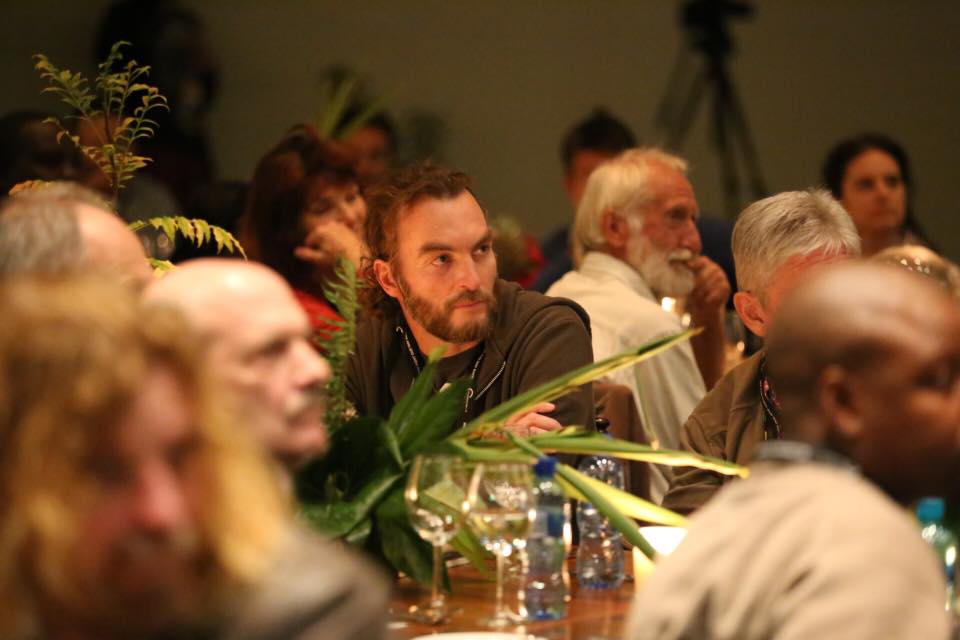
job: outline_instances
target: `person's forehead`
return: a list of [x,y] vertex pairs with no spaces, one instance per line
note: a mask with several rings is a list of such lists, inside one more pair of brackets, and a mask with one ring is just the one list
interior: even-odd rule
[[878,172],[891,173],[899,173],[900,169],[899,165],[894,157],[884,150],[877,148],[869,148],[861,153],[851,160],[846,169],[846,176],[851,177],[858,174]]
[[402,212],[397,223],[397,234],[398,248],[401,253],[418,252],[426,242],[445,242],[457,245],[476,243],[489,229],[484,213],[476,199],[469,192],[465,191],[454,198],[422,198]]
[[668,209],[678,206],[688,207],[698,212],[698,206],[692,185],[684,174],[679,171],[655,162],[651,167],[648,183],[651,195],[652,210],[663,212]]
[[305,313],[289,291],[281,283],[263,279],[255,278],[244,282],[241,288],[221,290],[207,307],[201,322],[205,333],[224,345],[242,349],[283,336],[305,334],[310,327]]

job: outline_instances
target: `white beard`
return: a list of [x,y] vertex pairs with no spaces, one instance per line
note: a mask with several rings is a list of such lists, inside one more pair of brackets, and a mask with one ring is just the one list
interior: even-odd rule
[[694,257],[690,251],[685,249],[666,251],[656,248],[647,237],[639,236],[628,250],[627,261],[641,276],[657,297],[668,296],[674,298],[684,298],[694,289],[695,275],[684,262]]

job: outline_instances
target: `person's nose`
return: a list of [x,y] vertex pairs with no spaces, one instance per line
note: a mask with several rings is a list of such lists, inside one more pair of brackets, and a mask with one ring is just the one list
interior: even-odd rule
[[137,526],[143,531],[163,534],[181,527],[187,517],[187,504],[177,472],[165,462],[156,461],[141,471],[135,496],[136,503],[135,510]]
[[468,291],[475,291],[481,287],[481,280],[477,264],[473,259],[462,260],[457,272],[457,284],[458,288]]
[[689,250],[695,254],[699,255],[702,251],[702,241],[694,219],[691,218],[686,224],[682,232],[681,247]]
[[365,216],[366,210],[364,201],[358,197],[352,202],[345,200],[341,200],[338,204],[338,220],[353,231],[357,232],[361,229]]
[[332,370],[326,359],[319,355],[313,347],[304,340],[293,346],[295,351],[294,358],[294,378],[298,387],[303,388],[318,386],[324,386],[329,383],[332,376]]

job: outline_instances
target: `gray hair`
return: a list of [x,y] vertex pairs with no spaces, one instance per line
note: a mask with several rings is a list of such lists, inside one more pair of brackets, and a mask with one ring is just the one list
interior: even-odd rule
[[818,251],[827,256],[840,255],[860,256],[860,239],[852,220],[840,204],[824,189],[810,190],[785,192],[754,202],[741,213],[733,230],[732,247],[739,289],[763,297],[771,275],[791,257],[808,255]]
[[576,264],[586,251],[602,249],[606,245],[601,226],[605,211],[613,211],[623,214],[634,213],[634,217],[627,217],[628,221],[641,221],[644,211],[654,196],[649,186],[650,169],[652,165],[661,165],[682,173],[687,172],[687,163],[681,158],[657,148],[650,147],[627,150],[596,168],[590,175],[577,211],[572,234],[573,253]]
[[59,182],[17,193],[7,198],[0,206],[0,278],[27,273],[50,275],[59,275],[75,271],[84,260],[84,246],[74,206],[79,203],[86,204],[110,211],[109,205],[93,191],[73,183]]

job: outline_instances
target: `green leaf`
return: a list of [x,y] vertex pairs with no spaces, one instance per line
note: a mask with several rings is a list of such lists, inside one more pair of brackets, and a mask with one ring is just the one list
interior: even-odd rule
[[446,438],[455,427],[457,421],[463,413],[466,394],[470,384],[470,379],[460,379],[451,383],[443,390],[416,408],[410,427],[405,431],[405,437],[401,441],[401,450],[406,460],[436,445]]
[[[685,517],[598,480],[570,467],[568,474],[562,475],[558,478],[570,497],[580,500],[585,500],[584,495],[576,488],[584,484],[603,494],[615,509],[631,518],[665,526],[687,527],[687,521]],[[575,486],[571,484],[568,476],[573,476],[582,483]]]
[[576,433],[550,434],[529,438],[530,442],[541,449],[561,453],[589,455],[606,455],[620,458],[669,466],[691,466],[719,473],[723,475],[748,477],[747,468],[722,459],[694,454],[688,451],[657,449],[648,446],[608,437],[597,433],[580,431]]
[[475,535],[469,527],[463,526],[450,542],[450,545],[459,553],[470,562],[473,567],[480,573],[482,577],[489,579],[493,577],[492,572],[488,569],[487,560],[491,555],[481,544]]
[[575,389],[581,385],[607,375],[612,372],[641,362],[697,334],[700,330],[688,330],[673,336],[657,339],[639,347],[582,367],[518,395],[479,416],[463,428],[469,432],[489,432],[502,426],[508,418],[517,413],[528,410],[537,404],[553,400]]
[[382,469],[373,473],[373,476],[354,498],[346,500],[337,500],[325,503],[302,505],[301,515],[314,527],[332,537],[344,536],[356,527],[376,509],[379,504],[403,477],[403,472],[390,469]]
[[398,487],[376,508],[375,521],[379,534],[382,553],[394,568],[405,573],[415,580],[426,586],[432,583],[432,546],[422,539],[413,529],[410,523],[403,495],[403,487]]
[[389,453],[399,469],[403,469],[404,465],[404,460],[400,450],[398,441],[395,434],[385,422],[378,425],[378,434],[383,445]]

